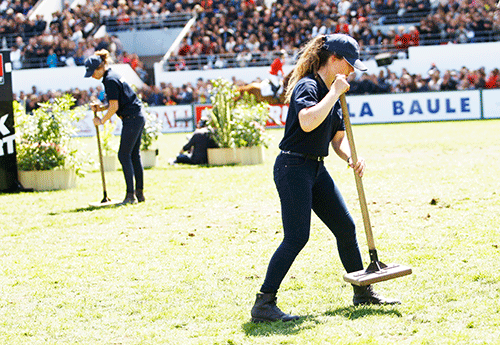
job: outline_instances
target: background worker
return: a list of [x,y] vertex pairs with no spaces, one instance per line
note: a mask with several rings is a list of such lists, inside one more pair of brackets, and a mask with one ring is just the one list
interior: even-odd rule
[[214,148],[218,147],[217,143],[213,140],[212,134],[208,127],[208,123],[209,119],[206,117],[202,117],[198,123],[197,127],[187,144],[184,145],[180,153],[172,163],[173,164],[177,163],[192,164],[208,164],[207,148]]
[[[136,203],[145,201],[143,190],[144,187],[143,168],[140,155],[140,147],[142,134],[145,123],[145,118],[142,113],[142,103],[128,83],[110,68],[111,60],[110,53],[106,50],[99,50],[85,60],[86,73],[85,78],[92,77],[98,80],[102,79],[108,104],[105,106],[97,104],[91,104],[91,108],[94,112],[108,110],[102,118],[96,117],[93,120],[95,126],[102,125],[107,121],[115,114],[122,119],[122,129],[118,157],[122,167],[126,184],[126,195],[122,204]],[[135,190],[134,187],[134,177],[135,179]]]
[[[359,46],[352,37],[341,34],[315,36],[303,49],[286,89],[286,99],[289,103],[284,136],[279,145],[281,152],[277,157],[274,167],[274,180],[280,197],[284,239],[270,260],[266,276],[251,312],[252,322],[296,320],[300,317],[283,313],[276,305],[276,295],[281,283],[296,257],[309,240],[312,209],[336,237],[338,250],[342,264],[348,273],[364,269],[356,236],[355,225],[337,186],[325,168],[323,160],[327,156],[330,143],[337,155],[351,166],[359,176],[363,176],[366,166],[364,159],[358,158],[357,162],[352,162],[349,144],[346,136],[339,96],[349,90],[349,85],[346,79],[356,68],[363,71],[367,69],[359,59]],[[353,304],[391,304],[400,302],[383,298],[374,292],[371,286],[360,287],[353,285],[354,291]]]

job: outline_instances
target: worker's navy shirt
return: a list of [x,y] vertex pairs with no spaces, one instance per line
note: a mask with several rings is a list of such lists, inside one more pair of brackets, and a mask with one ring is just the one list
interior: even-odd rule
[[304,154],[308,154],[318,156],[328,156],[329,145],[334,136],[337,131],[344,131],[345,129],[340,102],[337,101],[329,114],[321,124],[311,132],[304,132],[300,126],[298,115],[301,110],[305,108],[309,108],[317,104],[325,97],[329,90],[323,81],[319,76],[308,75],[297,82],[293,91],[287,115],[284,137],[278,146],[281,150]]
[[110,69],[108,69],[103,76],[102,82],[105,88],[106,95],[108,102],[111,100],[118,100],[119,107],[116,113],[120,118],[125,118],[131,115],[137,114],[141,112],[141,102],[128,83],[116,73]]

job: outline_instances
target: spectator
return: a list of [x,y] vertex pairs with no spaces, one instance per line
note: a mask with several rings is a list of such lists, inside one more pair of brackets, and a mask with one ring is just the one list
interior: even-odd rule
[[177,103],[177,101],[173,91],[173,89],[170,85],[169,87],[164,87],[162,93],[163,91],[164,101],[164,105],[176,105]]
[[442,81],[440,85],[440,90],[443,91],[450,91],[457,90],[457,86],[458,82],[452,78],[451,73],[450,71],[445,71],[445,73],[443,75]]
[[187,37],[183,37],[182,41],[179,46],[179,48],[177,54],[179,56],[186,56],[190,54],[191,47],[190,46],[188,43],[188,41]]
[[142,61],[138,60],[136,69],[135,70],[135,71],[139,77],[143,82],[147,84],[149,81],[148,79],[149,77],[147,72]]
[[193,99],[193,90],[190,86],[189,84],[185,84],[182,86],[182,90],[180,94],[179,95],[178,102],[176,103],[181,104],[188,104],[192,103]]
[[157,106],[164,105],[164,98],[163,94],[159,88],[157,86],[153,85],[151,88],[149,98],[146,100],[149,105],[153,106]]
[[491,71],[485,84],[485,88],[490,89],[499,87],[499,70],[500,69],[496,68]]
[[395,37],[394,40],[394,45],[400,50],[405,51],[408,49],[410,42],[410,35],[407,33],[405,33],[405,28],[403,25],[399,25],[401,26],[398,26],[398,32]]
[[486,75],[484,69],[485,68],[480,68],[477,72],[477,77],[475,85],[476,90],[477,89],[484,89],[486,85]]
[[58,61],[57,55],[55,53],[53,48],[50,48],[49,51],[47,58],[46,63],[49,68],[53,68],[57,67]]
[[22,64],[21,59],[22,53],[18,46],[17,45],[13,45],[11,49],[10,56],[10,57],[12,64],[12,68],[15,70],[21,69],[22,68]]
[[415,90],[418,92],[426,92],[430,91],[428,84],[426,79],[422,78],[421,74],[417,74],[415,77],[415,84],[417,89]]
[[432,91],[439,91],[441,86],[442,81],[443,81],[441,77],[440,76],[440,71],[438,70],[436,70],[431,73],[429,83],[428,81],[428,86],[431,92]]

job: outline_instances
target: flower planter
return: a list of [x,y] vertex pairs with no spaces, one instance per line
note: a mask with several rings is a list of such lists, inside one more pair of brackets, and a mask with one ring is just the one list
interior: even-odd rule
[[238,162],[243,165],[248,165],[259,164],[263,163],[263,146],[253,146],[251,147],[246,147],[236,148],[236,158]]
[[209,165],[222,165],[237,164],[238,162],[234,148],[207,148],[208,162]]
[[259,164],[263,163],[263,146],[255,146],[253,147],[229,148],[215,148],[207,150],[208,158],[208,165],[221,165],[240,164],[244,165]]
[[76,173],[74,169],[63,170],[52,170],[30,171],[19,171],[18,173],[19,181],[24,188],[30,188],[36,191],[57,190],[68,189],[76,187]]
[[117,171],[116,170],[117,157],[114,155],[105,155],[107,156],[103,156],[103,168],[105,172]]
[[156,157],[158,154],[158,150],[142,150],[141,153],[141,159],[143,166],[143,168],[150,168],[156,166]]

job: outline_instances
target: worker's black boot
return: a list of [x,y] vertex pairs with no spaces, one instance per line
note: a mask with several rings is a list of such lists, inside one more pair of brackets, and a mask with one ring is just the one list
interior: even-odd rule
[[121,205],[130,204],[135,204],[137,203],[137,199],[135,197],[134,192],[129,193],[128,191],[125,198],[122,202]]
[[135,195],[136,197],[138,202],[144,202],[145,200],[144,193],[143,195],[143,191],[142,189],[138,189],[135,191]]
[[283,312],[277,307],[276,302],[276,293],[258,293],[256,296],[256,300],[251,312],[252,317],[251,321],[255,323],[266,322],[272,322],[280,320],[284,322],[288,321],[297,320],[300,318],[297,316],[289,315]]
[[371,285],[365,286],[360,286],[352,285],[354,290],[353,304],[356,306],[358,305],[381,304],[398,304],[402,303],[398,300],[393,299],[385,298],[376,293],[373,289]]

